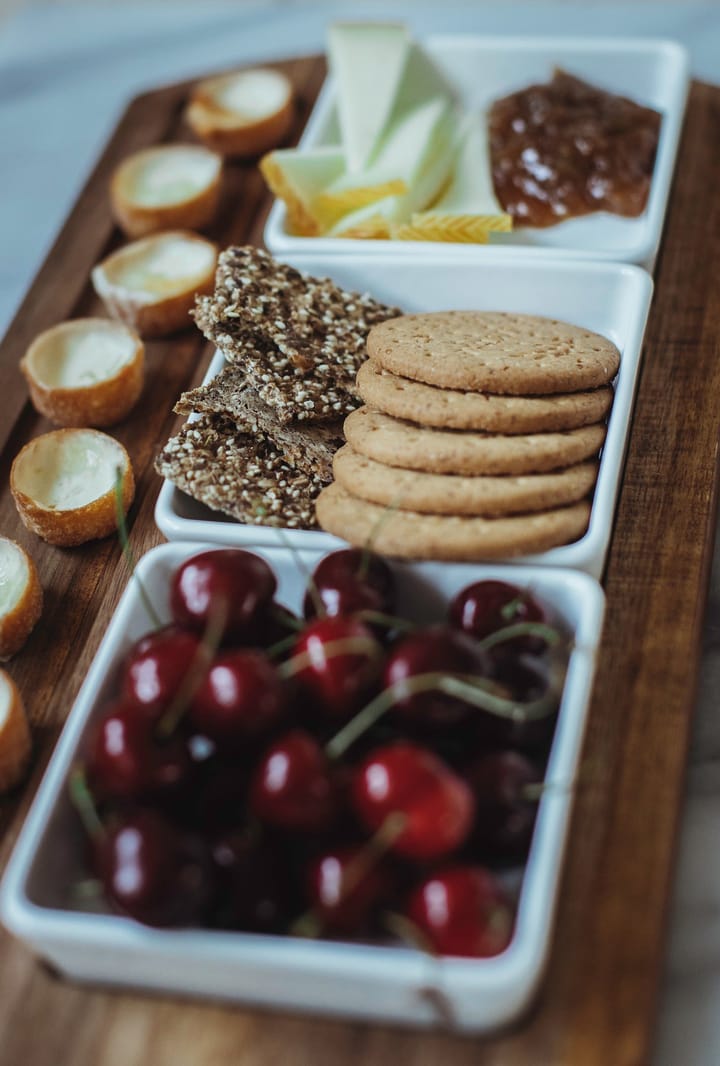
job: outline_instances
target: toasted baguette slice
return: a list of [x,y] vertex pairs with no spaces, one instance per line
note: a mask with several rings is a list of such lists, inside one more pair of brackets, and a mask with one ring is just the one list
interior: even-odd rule
[[182,231],[173,231],[147,237],[119,249],[95,267],[92,272],[93,286],[111,315],[135,329],[144,337],[163,336],[190,326],[189,312],[194,305],[195,294],[212,292],[218,251],[213,243],[193,233]]
[[6,660],[19,651],[25,643],[41,614],[43,603],[43,594],[35,564],[27,552],[13,540],[0,536],[0,660]]
[[22,699],[18,690],[12,679],[4,670],[0,670],[0,792],[7,791],[16,785],[24,775],[30,758],[31,746],[30,732]]
[[198,84],[192,94],[185,114],[186,120],[195,133],[208,147],[224,156],[251,157],[268,151],[280,145],[289,132],[293,119],[293,91],[291,82],[284,74],[272,69],[259,68],[241,71],[205,80]]
[[61,429],[40,436],[28,443],[17,455],[11,467],[10,487],[21,518],[25,526],[50,543],[61,546],[73,546],[108,535],[117,529],[115,492],[116,478],[120,477],[123,512],[127,513],[134,496],[134,477],[129,457],[123,446],[112,437],[93,429]]
[[115,220],[128,237],[135,238],[163,230],[181,229],[200,230],[209,224],[215,216],[220,194],[222,158],[202,146],[177,144],[157,146],[137,152],[126,158],[114,172],[110,187],[111,206]]
[[138,399],[143,388],[145,356],[143,343],[134,331],[121,323],[99,318],[85,318],[62,323],[43,332],[32,343],[19,365],[27,381],[33,406],[51,421],[62,426],[108,426],[120,421],[127,415]]

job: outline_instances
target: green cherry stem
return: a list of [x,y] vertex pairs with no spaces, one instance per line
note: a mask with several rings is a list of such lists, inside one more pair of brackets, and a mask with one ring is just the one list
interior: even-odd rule
[[71,801],[77,812],[88,836],[92,840],[98,840],[105,835],[106,830],[98,814],[96,806],[88,785],[85,770],[79,765],[74,767],[71,772],[68,785]]
[[125,513],[123,508],[122,489],[122,471],[119,466],[116,470],[114,490],[115,505],[118,535],[122,551],[132,576],[137,583],[142,601],[147,614],[156,630],[161,629],[162,623],[142,582],[137,574],[134,554],[130,545]]
[[462,700],[470,705],[499,717],[524,722],[546,717],[557,708],[558,691],[556,684],[550,684],[546,693],[538,700],[522,703],[492,693],[493,681],[468,675],[455,675],[433,672],[414,676],[410,681],[404,680],[388,687],[370,702],[327,743],[324,751],[331,761],[340,758],[352,744],[379,720],[398,701],[412,695],[435,691]]
[[418,628],[417,624],[405,619],[382,612],[369,609],[363,609],[354,614],[361,621],[373,625],[378,625],[390,629],[395,629],[402,632],[414,632]]
[[557,645],[563,638],[560,632],[547,624],[538,622],[521,622],[508,625],[490,634],[478,642],[483,650],[488,650],[500,644],[518,637],[529,636],[535,636],[541,638],[551,647]]
[[215,602],[199,645],[179,688],[169,706],[158,721],[155,732],[158,740],[166,740],[172,735],[189,707],[195,693],[205,677],[219,646],[224,631],[228,613],[228,604],[224,598]]
[[[370,637],[359,636],[345,638],[323,644],[321,655],[323,661],[334,656],[354,654],[359,655],[364,654],[373,659],[378,657],[382,654],[377,641]],[[282,679],[287,679],[295,675],[313,664],[317,661],[313,655],[307,652],[302,652],[277,666],[277,672]]]

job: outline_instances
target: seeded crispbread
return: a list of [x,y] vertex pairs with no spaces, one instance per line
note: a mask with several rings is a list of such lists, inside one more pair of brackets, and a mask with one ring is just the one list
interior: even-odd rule
[[333,463],[334,479],[347,491],[359,497],[381,505],[433,514],[464,515],[499,515],[538,511],[555,508],[579,501],[591,492],[596,481],[598,462],[587,462],[545,474],[486,476],[468,476],[435,474],[384,465],[359,454],[348,444],[336,453]]
[[619,368],[620,355],[615,345],[605,337],[582,328],[552,319],[512,313],[469,311],[449,311],[407,315],[380,323],[371,329],[367,344],[369,357],[383,368],[395,374],[444,388],[527,396],[582,391],[599,387],[611,381]]
[[323,529],[357,546],[371,545],[375,551],[397,557],[451,561],[475,561],[510,557],[540,552],[575,541],[586,532],[591,507],[587,501],[534,514],[489,518],[422,514],[414,511],[392,510],[353,496],[334,482],[320,493],[316,504],[318,522]]
[[155,461],[156,471],[180,489],[207,506],[249,524],[301,528],[315,528],[314,502],[323,485],[320,479],[301,472],[286,463],[275,446],[266,437],[240,432],[231,421],[219,415],[202,415],[196,421],[186,424],[167,444]]
[[238,364],[227,364],[217,376],[207,384],[182,394],[174,409],[177,413],[188,414],[192,411],[225,415],[242,431],[265,436],[273,442],[285,460],[291,465],[326,482],[332,481],[332,463],[334,454],[343,443],[342,420],[315,423],[301,422],[278,423],[274,410],[262,400],[254,390],[248,386],[248,376]]
[[597,455],[604,441],[606,430],[604,423],[567,431],[507,436],[465,431],[427,428],[393,418],[363,406],[348,416],[344,424],[345,438],[357,452],[386,465],[439,474],[486,475],[541,473],[569,466]]
[[588,391],[540,396],[515,396],[444,389],[390,373],[370,359],[360,367],[357,377],[358,393],[367,405],[391,416],[420,424],[440,428],[477,430],[507,434],[517,434],[570,429],[598,422],[606,416],[612,404],[613,391],[610,385]]
[[229,361],[238,361],[252,376],[252,384],[263,400],[276,410],[279,421],[318,420],[340,417],[355,405],[355,378],[359,365],[365,358],[365,342],[372,326],[400,313],[366,295],[343,290],[328,278],[317,279],[278,262],[261,250],[250,247],[231,247],[220,255],[214,295],[198,299],[194,316],[203,333],[217,345]]

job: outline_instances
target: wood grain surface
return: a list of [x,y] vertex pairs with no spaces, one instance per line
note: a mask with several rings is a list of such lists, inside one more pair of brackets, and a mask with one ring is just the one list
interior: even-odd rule
[[[693,84],[662,249],[626,468],[606,575],[608,612],[574,812],[550,966],[537,1004],[520,1025],[492,1039],[478,1040],[279,1015],[161,997],[80,988],[56,976],[4,933],[0,937],[0,1063],[13,1066],[216,1066],[239,1062],[252,1066],[390,1066],[397,1061],[415,1066],[635,1066],[649,1059],[700,643],[702,619],[714,527],[720,392],[720,203],[720,89]],[[113,538],[74,550],[55,549],[35,539],[20,526],[8,488],[9,464],[24,442],[51,427],[32,411],[16,364],[38,331],[66,318],[101,310],[88,283],[90,268],[119,241],[108,212],[107,185],[113,167],[132,150],[146,145],[188,138],[180,120],[188,84],[146,94],[132,102],[0,347],[0,530],[26,545],[36,560],[46,592],[45,614],[27,646],[9,665],[32,717],[37,758],[30,779],[0,807],[3,866],[58,734],[129,574]],[[114,433],[130,451],[139,487],[130,516],[132,542],[138,556],[161,540],[152,515],[159,484],[151,463],[176,423],[170,409],[181,390],[200,380],[211,353],[198,332],[148,344],[148,383],[138,408]],[[223,208],[213,235],[222,243],[259,242],[270,201],[255,167],[235,164],[227,168]],[[301,130],[325,72],[319,58],[282,63],[300,93],[297,130]]]

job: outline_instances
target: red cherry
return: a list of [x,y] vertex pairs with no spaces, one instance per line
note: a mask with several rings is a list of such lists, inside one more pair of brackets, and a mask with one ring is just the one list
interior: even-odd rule
[[[395,583],[392,571],[384,559],[373,553],[355,547],[334,552],[324,557],[314,571],[312,580],[326,615],[330,617],[354,614],[366,610],[392,615],[395,610]],[[309,591],[305,596],[304,607],[305,618],[309,619],[317,615],[317,606],[314,598]]]
[[[293,656],[304,657],[307,661],[294,673],[300,699],[323,714],[338,719],[349,717],[367,701],[380,675],[383,656],[382,648],[367,626],[353,618],[338,617],[319,619],[307,625],[294,646]],[[357,650],[342,650],[347,641],[359,642]]]
[[238,549],[220,549],[201,553],[185,561],[174,574],[170,590],[170,601],[173,618],[180,624],[201,632],[205,631],[212,622],[225,619],[222,629],[223,638],[230,640],[246,640],[252,633],[254,626],[272,599],[276,588],[276,578],[268,565],[260,556]]
[[498,955],[507,948],[512,936],[513,914],[510,902],[502,887],[489,871],[481,867],[455,866],[438,872],[421,883],[411,895],[407,909],[407,916],[425,935],[439,954],[467,957],[484,958]]
[[179,925],[197,921],[204,915],[213,891],[212,872],[206,850],[198,839],[181,835],[169,821],[153,810],[139,810],[108,830],[98,844],[97,869],[108,898],[129,916],[150,925]]
[[135,706],[121,700],[110,706],[100,723],[92,740],[87,762],[88,779],[95,795],[100,798],[109,798],[119,800],[134,800],[175,790],[187,782],[191,773],[191,761],[185,745],[179,737],[172,737],[160,744],[155,740],[152,721],[139,715]]
[[491,676],[492,670],[490,659],[470,637],[446,626],[433,626],[418,631],[400,640],[393,648],[387,660],[383,677],[384,687],[394,686],[398,694],[393,706],[393,714],[402,715],[405,721],[447,727],[467,718],[475,713],[473,707],[461,700],[438,691],[413,692],[412,679],[419,675],[431,673]]
[[198,652],[199,642],[196,636],[172,624],[142,638],[129,651],[122,669],[122,687],[125,697],[155,719],[159,718],[164,710],[168,708],[186,678]]
[[[483,747],[519,748],[525,751],[537,751],[547,749],[552,741],[557,715],[555,710],[544,716],[527,720],[497,716],[479,711],[474,721],[479,741]],[[529,703],[543,698],[547,692],[549,683],[548,668],[541,658],[531,655],[508,653],[492,657],[493,679],[505,689],[503,695],[520,703]]]
[[[449,619],[451,624],[476,638],[481,639],[507,626],[528,622],[547,623],[546,611],[528,591],[502,581],[487,580],[474,583],[459,592],[451,602],[449,609]],[[545,641],[539,636],[525,635],[512,638],[501,646],[505,650],[538,652],[545,648]]]
[[276,741],[259,761],[250,787],[250,805],[253,812],[261,819],[272,825],[285,829],[311,832],[327,828],[335,818],[336,797],[329,765],[318,743],[310,734],[300,730],[292,730]]
[[213,740],[237,747],[247,739],[264,733],[279,721],[286,707],[285,688],[273,665],[262,653],[249,650],[226,652],[216,658],[193,698],[188,711],[189,722],[201,733]]
[[474,762],[464,775],[475,795],[476,815],[473,843],[485,852],[504,859],[522,860],[528,852],[538,807],[538,799],[528,795],[528,786],[538,786],[543,776],[528,759],[515,751],[502,751],[484,755]]
[[376,861],[368,865],[367,846],[342,847],[325,853],[313,861],[307,871],[308,900],[313,911],[320,920],[323,930],[348,933],[357,932],[366,924],[371,912],[388,892],[391,883],[389,875],[383,864]]
[[391,745],[375,749],[356,771],[353,783],[353,805],[358,816],[368,830],[375,833],[392,814],[403,814],[405,822],[391,849],[400,855],[419,860],[434,860],[450,854],[462,844],[471,830],[474,813],[474,805],[471,790],[450,768],[428,750],[410,743],[399,742]]

